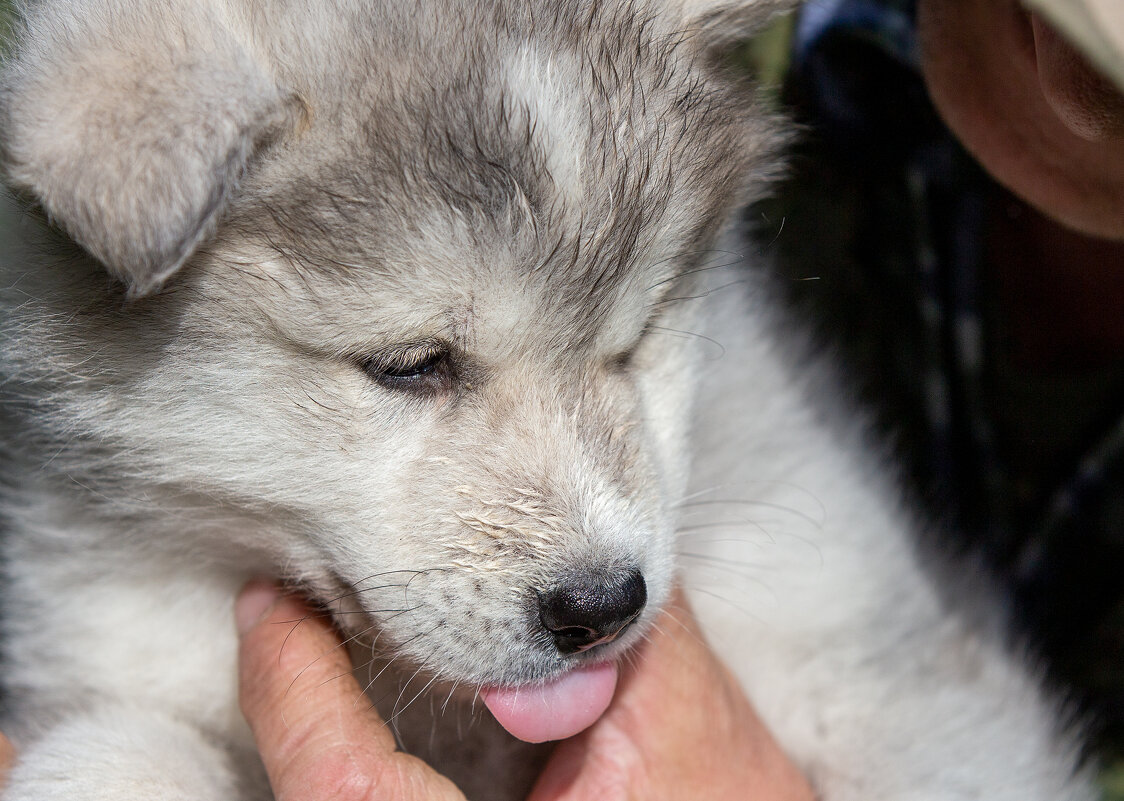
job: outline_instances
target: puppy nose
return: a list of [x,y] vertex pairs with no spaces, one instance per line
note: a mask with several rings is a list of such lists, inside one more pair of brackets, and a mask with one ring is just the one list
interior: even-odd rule
[[624,630],[643,610],[647,600],[646,585],[640,570],[632,569],[623,574],[616,574],[605,577],[586,577],[569,581],[553,591],[540,596],[540,619],[545,629],[551,633],[558,651],[563,654],[571,654],[589,649],[612,640]]

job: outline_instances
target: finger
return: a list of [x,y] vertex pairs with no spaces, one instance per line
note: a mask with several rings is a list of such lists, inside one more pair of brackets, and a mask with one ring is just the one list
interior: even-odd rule
[[15,761],[16,754],[14,746],[8,738],[0,733],[0,789],[2,789],[13,766]]
[[[665,732],[667,711],[685,702],[683,697],[711,677],[698,676],[699,667],[705,665],[706,644],[680,590],[675,591],[646,641],[635,651],[623,667],[616,694],[608,711],[595,725],[578,736],[557,744],[527,801],[585,801],[594,797],[602,801],[627,801],[652,795],[646,778],[655,772],[648,763],[665,758],[659,739]],[[656,782],[662,797],[672,798],[690,788]],[[700,757],[695,751],[706,744],[685,743],[683,753],[691,760]]]
[[623,671],[616,695],[607,713],[585,733],[558,746],[539,779],[529,801],[568,801],[676,798],[692,797],[692,788],[707,786],[709,799],[757,798],[763,801],[805,801],[814,797],[810,788],[758,718],[734,677],[710,650],[684,598],[677,594],[657,623],[651,635]]
[[335,631],[305,605],[292,597],[280,597],[270,585],[255,583],[248,586],[239,600],[236,615],[242,635],[239,679],[242,710],[250,724],[276,797],[294,801],[320,801],[326,797],[340,801],[360,801],[373,798],[401,801],[458,797],[452,785],[418,760],[395,751],[394,737],[373,709],[351,674],[351,662]]

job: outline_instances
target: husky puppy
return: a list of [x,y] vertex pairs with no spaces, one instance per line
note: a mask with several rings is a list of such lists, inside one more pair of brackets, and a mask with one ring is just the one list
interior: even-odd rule
[[1068,801],[1094,798],[1055,706],[994,630],[955,611],[927,573],[912,541],[919,528],[858,425],[830,403],[831,383],[773,313],[763,269],[740,265],[722,231],[732,213],[776,177],[781,129],[722,68],[722,48],[776,10],[767,0],[45,0],[26,4],[0,86],[1,150],[12,197],[4,201],[0,327],[4,456],[3,680],[10,708],[0,724],[22,751],[4,798],[13,801],[262,799],[269,796],[236,700],[232,600],[247,578],[268,574],[298,587],[332,611],[403,740],[479,799],[521,798],[541,757],[503,730],[528,740],[559,737],[531,699],[608,701],[606,676],[649,627],[678,579],[764,719],[825,801],[915,798]]

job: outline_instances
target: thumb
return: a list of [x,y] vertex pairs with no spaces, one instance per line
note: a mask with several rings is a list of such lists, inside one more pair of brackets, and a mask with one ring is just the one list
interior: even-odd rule
[[1,791],[15,762],[16,756],[16,752],[14,746],[8,738],[0,733],[0,789]]
[[395,751],[394,736],[369,703],[351,673],[352,666],[345,646],[324,618],[297,599],[280,595],[274,586],[254,581],[243,590],[234,610],[240,634],[239,682],[241,707],[258,745],[275,797],[289,801],[423,801],[465,800],[449,781],[415,758]]

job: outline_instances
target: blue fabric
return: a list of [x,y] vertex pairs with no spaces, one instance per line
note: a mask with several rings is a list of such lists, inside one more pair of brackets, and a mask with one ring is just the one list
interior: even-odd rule
[[[900,440],[907,473],[935,512],[952,521],[947,536],[982,551],[1008,584],[1012,610],[1075,682],[1090,681],[1088,689],[1124,744],[1124,574],[1124,396],[1107,402],[1119,412],[1096,431],[1084,433],[1059,452],[1055,469],[1034,471],[1014,460],[1003,447],[1002,420],[1026,411],[1005,381],[1035,381],[1003,361],[1002,320],[987,289],[989,243],[996,212],[1020,206],[978,168],[943,126],[928,100],[919,72],[913,1],[812,0],[803,10],[796,26],[787,96],[810,135],[796,159],[798,177],[782,210],[791,240],[779,242],[779,259],[791,259],[793,275],[821,274],[824,280],[794,284],[821,316],[829,333],[846,339],[854,368],[864,373],[874,401],[887,409],[888,429]],[[1072,664],[1078,651],[1097,664]],[[1065,416],[1064,408],[1030,411]],[[804,236],[799,215],[812,216]],[[1082,398],[1076,379],[1069,397]],[[1118,369],[1124,384],[1124,355]]]

